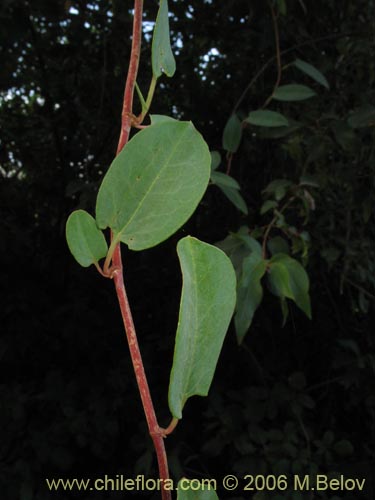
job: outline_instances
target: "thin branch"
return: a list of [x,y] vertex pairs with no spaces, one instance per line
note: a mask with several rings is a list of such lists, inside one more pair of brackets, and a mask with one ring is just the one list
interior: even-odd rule
[[[347,33],[333,34],[320,37],[302,42],[280,52],[280,57],[285,55],[307,45],[311,45],[315,43],[319,43],[325,41],[348,37],[355,36],[361,37],[366,36],[366,34],[355,32],[349,32]],[[277,56],[273,55],[270,59],[267,60],[250,81],[233,107],[232,114],[235,113],[250,90],[262,75],[274,61]]]
[[[120,244],[117,244],[113,252],[112,267],[112,273],[126,334],[133,366],[149,430],[156,452],[162,489],[162,500],[171,500],[171,492],[165,488],[165,483],[169,478],[168,465],[164,443],[164,433],[158,424],[143,364],[131,311],[124,283]],[[143,0],[134,0],[134,7],[133,34],[130,62],[125,87],[122,114],[121,131],[117,150],[117,154],[122,150],[128,140],[132,122],[133,115],[132,111],[134,91],[139,63],[141,43]],[[113,233],[110,238],[113,239]]]
[[278,25],[277,18],[275,11],[271,3],[270,7],[273,23],[274,34],[275,40],[275,48],[276,56],[275,54],[277,65],[277,76],[275,84],[272,92],[265,102],[262,107],[266,108],[272,99],[279,85],[281,80],[282,70],[281,60],[280,47],[280,41]]

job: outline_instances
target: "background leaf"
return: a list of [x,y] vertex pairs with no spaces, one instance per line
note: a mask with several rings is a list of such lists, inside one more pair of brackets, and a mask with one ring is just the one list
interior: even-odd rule
[[311,319],[311,309],[309,293],[309,278],[303,266],[296,260],[285,254],[280,253],[275,255],[270,259],[269,274],[268,274],[272,292],[276,295],[282,298],[286,297],[293,300],[300,309]]
[[299,101],[308,99],[316,95],[315,91],[308,87],[304,85],[296,84],[289,84],[282,86],[278,87],[273,96],[274,99],[281,101]]
[[248,209],[246,203],[241,195],[237,189],[230,188],[223,185],[218,186],[223,193],[236,207],[239,210],[246,215],[248,214]]
[[217,151],[210,151],[211,157],[211,169],[212,171],[216,170],[219,166],[221,162],[221,156],[219,152]]
[[227,151],[232,153],[236,152],[240,144],[242,136],[242,129],[241,122],[236,114],[232,114],[228,120],[225,126],[223,134],[223,148]]
[[290,126],[287,118],[281,114],[277,112],[268,110],[257,110],[250,113],[246,120],[249,124],[265,127],[271,127]]
[[97,227],[95,219],[84,210],[76,210],[69,217],[66,224],[66,237],[69,248],[71,252],[79,264],[84,267],[87,267],[94,263],[96,263],[102,258],[106,256],[108,250],[107,243],[103,234]]
[[236,280],[233,267],[228,257],[218,248],[187,236],[178,243],[177,250],[183,276],[183,284],[173,363],[170,379],[169,394],[169,405],[172,415],[178,419],[182,419],[182,410],[186,401],[190,396],[197,395],[206,396],[210,386],[227,329],[233,313],[236,299]]
[[172,51],[170,41],[168,11],[168,4],[167,0],[160,0],[160,5],[154,29],[152,44],[152,66],[153,74],[156,78],[160,77],[163,71],[168,77],[172,77],[174,75],[176,68],[176,63]]
[[330,89],[329,84],[325,76],[316,68],[312,65],[300,59],[296,59],[295,63],[294,61],[294,66],[309,76],[327,89]]
[[212,172],[211,175],[211,181],[215,184],[219,186],[223,186],[238,190],[240,190],[240,186],[236,180],[228,175],[224,173],[220,172]]
[[116,157],[104,178],[98,194],[96,212],[99,227],[103,228],[110,227],[113,231],[116,239],[125,243],[133,250],[142,250],[156,245],[167,238],[183,225],[194,211],[205,191],[209,180],[211,157],[206,143],[190,122],[164,121],[143,130],[135,135],[120,154]]
[[265,274],[267,267],[267,262],[258,254],[254,252],[243,261],[241,277],[238,283],[237,290],[237,302],[236,311],[234,319],[238,343],[241,343],[251,324],[254,314],[262,299],[263,295],[263,289],[261,283],[261,279]]

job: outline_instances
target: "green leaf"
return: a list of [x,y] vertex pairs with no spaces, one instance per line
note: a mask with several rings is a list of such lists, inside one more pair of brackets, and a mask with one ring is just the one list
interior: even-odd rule
[[282,86],[278,87],[273,96],[274,99],[281,101],[300,101],[308,99],[316,95],[315,91],[308,87],[304,85],[296,84],[289,84]]
[[154,114],[155,115],[150,115],[151,125],[154,125],[163,122],[172,122],[170,121],[176,122],[177,120],[169,116],[164,115]]
[[156,245],[167,238],[186,222],[194,211],[205,191],[209,180],[211,159],[208,148],[202,137],[190,122],[164,121],[147,128],[136,134],[115,159],[104,178],[98,194],[96,209],[97,221],[100,228],[111,227],[115,240],[125,242],[132,250],[142,250]]
[[218,187],[220,188],[223,193],[236,207],[239,210],[246,215],[248,214],[248,209],[246,203],[243,198],[240,194],[237,189],[235,189],[223,186],[224,185],[219,185]]
[[276,201],[272,200],[266,200],[262,205],[260,210],[260,214],[263,215],[272,209],[278,207],[278,203]]
[[236,279],[233,267],[228,257],[218,248],[191,237],[185,237],[178,243],[177,250],[183,276],[183,283],[173,363],[170,379],[169,394],[169,407],[173,417],[182,419],[182,410],[186,401],[191,396],[196,395],[207,396],[227,329],[233,313],[236,299]]
[[242,265],[244,258],[248,256],[250,252],[254,252],[262,256],[262,248],[258,241],[249,235],[249,228],[245,226],[242,226],[237,233],[231,233],[223,240],[215,244],[226,253],[231,260],[239,279],[242,272]]
[[292,182],[286,179],[276,179],[270,182],[263,191],[265,193],[269,194],[273,194],[276,200],[279,201],[286,195],[288,189],[292,186]]
[[238,182],[233,178],[226,174],[221,172],[212,172],[211,175],[211,181],[215,184],[221,187],[222,186],[231,188],[236,190],[240,190],[240,186]]
[[289,254],[290,252],[289,246],[287,242],[283,237],[279,236],[275,236],[275,237],[269,239],[268,244],[267,242],[267,247],[272,255],[274,255],[278,253],[282,253]]
[[300,177],[299,185],[301,186],[305,186],[316,187],[316,188],[320,187],[320,185],[316,178],[313,176],[308,175],[304,175]]
[[278,139],[286,137],[292,134],[301,128],[304,125],[301,123],[293,120],[289,120],[290,126],[287,127],[261,128],[259,133],[259,137],[263,139]]
[[216,492],[214,488],[214,483],[207,483],[206,481],[198,480],[189,480],[186,478],[182,478],[178,484],[177,496],[177,500],[219,500]]
[[76,210],[69,217],[66,224],[66,237],[69,248],[74,257],[81,266],[86,267],[98,262],[99,260],[107,255],[108,247],[103,233],[99,230],[93,217],[84,210]]
[[287,14],[287,8],[285,0],[277,0],[277,4],[279,12],[284,16]]
[[226,123],[223,134],[223,149],[227,151],[232,153],[236,152],[240,144],[242,136],[242,129],[241,122],[235,113],[233,114]]
[[358,128],[374,126],[375,124],[375,107],[371,106],[365,106],[356,112],[352,113],[349,117],[347,121],[349,125],[353,128]]
[[301,71],[309,76],[318,83],[325,87],[326,89],[330,88],[329,84],[325,76],[316,68],[312,65],[300,59],[295,59],[297,60],[293,63],[295,67],[296,67]]
[[211,157],[211,171],[212,171],[216,170],[219,166],[221,162],[221,156],[219,152],[217,151],[210,151]]
[[237,292],[237,300],[236,311],[234,319],[238,343],[241,343],[251,324],[254,314],[262,299],[263,295],[263,290],[261,284],[261,279],[265,274],[267,267],[267,261],[263,259],[261,255],[254,252],[244,259],[242,269],[241,277],[238,283]]
[[311,309],[309,293],[309,278],[303,266],[296,260],[287,255],[279,253],[273,256],[270,261],[269,268],[269,279],[272,292],[281,298],[286,297],[293,300],[300,309],[311,319]]
[[265,127],[271,127],[290,126],[287,118],[281,114],[277,112],[266,110],[257,110],[250,113],[246,120],[249,124]]
[[347,458],[347,457],[351,456],[354,452],[354,448],[352,444],[349,440],[343,439],[343,440],[336,442],[333,447],[334,451],[341,457]]
[[156,78],[160,77],[163,71],[169,78],[174,75],[176,68],[176,63],[172,51],[170,41],[168,11],[168,4],[167,0],[160,0],[159,10],[158,12],[154,29],[152,44],[152,68],[153,74]]

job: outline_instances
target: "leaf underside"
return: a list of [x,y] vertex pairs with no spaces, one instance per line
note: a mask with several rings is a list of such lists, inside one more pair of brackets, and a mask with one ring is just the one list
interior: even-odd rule
[[174,74],[176,69],[176,65],[170,42],[168,11],[168,4],[167,0],[160,0],[160,4],[155,25],[152,43],[152,68],[154,77],[158,78],[162,75],[163,71],[168,77],[172,77]]

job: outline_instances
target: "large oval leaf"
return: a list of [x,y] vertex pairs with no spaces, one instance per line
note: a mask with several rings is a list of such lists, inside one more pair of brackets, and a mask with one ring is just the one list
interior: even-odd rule
[[84,210],[76,210],[69,217],[66,224],[66,237],[69,248],[74,257],[81,266],[86,267],[96,263],[102,258],[106,256],[108,249],[104,235],[98,228],[94,218]]
[[168,9],[168,4],[167,0],[160,0],[160,4],[153,35],[152,46],[152,69],[154,77],[158,78],[164,72],[168,77],[172,77],[175,72],[176,66],[170,43]]
[[209,181],[211,157],[206,143],[190,122],[164,121],[140,131],[125,147],[112,163],[103,181],[98,194],[96,209],[96,218],[100,228],[110,227],[113,231],[115,240],[125,242],[132,250],[142,250],[156,245],[167,238],[186,222],[194,211],[205,191]]
[[315,91],[308,87],[304,85],[296,84],[286,84],[288,85],[281,86],[277,88],[273,96],[274,99],[282,101],[298,101],[305,100],[312,97],[316,95]]
[[177,249],[183,276],[183,284],[173,364],[171,372],[169,391],[169,405],[172,415],[177,419],[182,419],[182,410],[186,401],[191,396],[196,395],[207,396],[227,329],[233,313],[236,299],[236,280],[233,267],[228,257],[218,248],[188,236],[178,243]]

